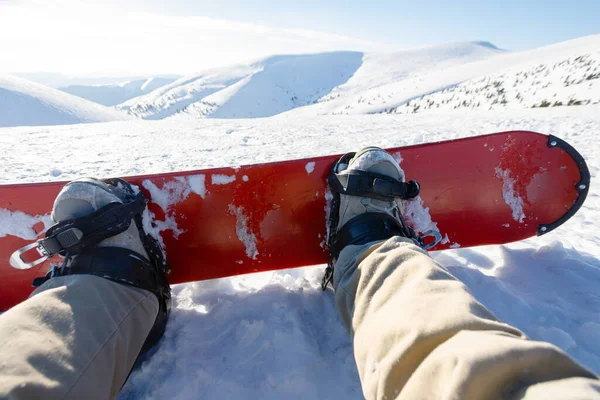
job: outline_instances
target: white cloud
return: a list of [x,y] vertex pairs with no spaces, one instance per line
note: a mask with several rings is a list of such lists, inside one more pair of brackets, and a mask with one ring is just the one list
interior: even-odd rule
[[388,50],[387,46],[339,35],[302,30],[281,29],[258,25],[197,16],[189,17],[180,17],[128,11],[109,5],[88,4],[78,1],[65,1],[51,2],[34,0],[24,2],[0,4],[0,71],[21,73],[41,71],[62,73],[74,75],[170,73],[189,74],[208,68],[226,65],[277,53],[302,53],[335,50]]

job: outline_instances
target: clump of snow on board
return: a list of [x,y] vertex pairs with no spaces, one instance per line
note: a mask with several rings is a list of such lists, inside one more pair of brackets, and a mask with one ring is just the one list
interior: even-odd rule
[[329,187],[327,187],[324,193],[324,197],[326,202],[325,207],[325,219],[326,233],[325,238],[321,241],[320,246],[321,248],[326,249],[327,241],[330,235],[330,231],[331,229],[330,224],[331,208],[331,204],[334,198],[332,193]]
[[158,188],[152,181],[148,180],[143,181],[142,185],[150,194],[153,203],[157,204],[165,213],[168,213],[170,208],[174,205],[186,199],[191,192],[191,188],[186,178],[178,177],[174,180],[165,182],[161,188]]
[[[171,181],[165,182],[161,188],[148,179],[142,182],[143,187],[150,193],[151,201],[159,206],[165,214],[165,219],[161,221],[156,218],[156,215],[147,208],[143,211],[142,219],[144,230],[147,234],[150,234],[159,241],[164,252],[165,246],[160,232],[171,230],[174,238],[176,239],[185,231],[178,227],[173,206],[186,199],[192,193],[198,194],[201,198],[205,198],[207,192],[205,184],[205,175],[199,174],[187,177],[178,177]],[[139,191],[138,187],[133,185],[135,191]]]
[[418,233],[423,233],[432,230],[438,231],[437,223],[433,222],[429,210],[429,208],[424,206],[424,202],[420,196],[415,197],[417,198],[403,201],[404,209],[404,216],[408,224]]
[[[0,211],[0,237],[4,237],[10,235],[18,237],[25,240],[34,240],[48,229],[52,224],[52,220],[50,214],[40,215],[33,216],[19,211],[12,211],[2,208]],[[44,227],[41,232],[36,232],[34,227],[40,223],[42,223]]]
[[195,193],[199,195],[204,199],[207,193],[205,183],[205,175],[201,174],[197,175],[196,175],[188,177],[188,181],[190,186],[190,189]]
[[236,181],[236,176],[234,175],[229,176],[227,175],[220,174],[216,174],[211,176],[211,183],[214,185],[225,185],[233,182]]
[[309,162],[305,165],[305,169],[307,173],[308,174],[312,174],[310,173],[314,172],[315,164],[314,160],[313,162]]
[[502,195],[505,202],[512,210],[512,215],[514,220],[520,223],[523,223],[525,216],[523,209],[523,198],[515,191],[515,181],[510,171],[497,168],[495,170],[495,176],[503,181],[502,191]]
[[256,259],[259,253],[257,249],[257,239],[255,234],[251,230],[248,226],[248,217],[244,213],[244,208],[240,206],[241,207],[236,207],[233,205],[229,205],[229,212],[236,217],[236,234],[238,238],[244,245],[246,249],[245,251],[247,256],[252,259]]

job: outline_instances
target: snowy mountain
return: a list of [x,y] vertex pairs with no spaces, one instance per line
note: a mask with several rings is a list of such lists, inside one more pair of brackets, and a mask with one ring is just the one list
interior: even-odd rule
[[129,119],[128,116],[115,110],[27,80],[9,75],[0,74],[0,127],[21,126],[58,125],[114,121]]
[[[413,68],[410,74],[389,78],[381,78],[381,66],[374,62],[367,71],[367,61],[348,83],[337,88],[329,95],[319,100],[318,104],[291,111],[292,115],[354,114],[413,111],[417,105],[417,110],[428,108],[427,101],[439,103],[445,100],[446,109],[450,109],[466,100],[478,99],[475,104],[490,94],[488,83],[494,91],[500,92],[499,97],[494,95],[489,96],[490,104],[498,97],[498,102],[502,102],[502,86],[506,92],[512,87],[519,87],[520,97],[529,97],[528,101],[514,103],[515,108],[527,108],[536,103],[540,105],[546,95],[551,102],[554,97],[556,87],[566,81],[572,86],[595,76],[600,45],[600,35],[593,35],[528,51],[513,53],[498,53],[493,57],[462,63],[446,63],[436,67],[433,63],[428,63],[419,68]],[[561,93],[561,101],[568,104],[569,96],[583,96],[581,100],[595,101],[594,88],[584,84],[577,89],[573,87]],[[461,90],[467,92],[464,96],[454,95]],[[423,102],[418,104],[413,101],[422,98]],[[372,55],[376,59],[380,59],[381,55]],[[513,91],[512,96],[517,96],[518,91]],[[397,60],[401,65],[406,60]],[[488,103],[482,101],[481,106]],[[499,85],[500,81],[507,82]]]
[[[117,107],[131,114],[151,119],[159,119],[179,113],[178,118],[248,118],[269,116],[278,114],[304,116],[335,114],[365,114],[391,112],[403,113],[432,108],[442,104],[449,109],[464,107],[506,105],[511,99],[515,100],[510,107],[521,108],[551,104],[585,104],[599,101],[596,88],[600,42],[600,34],[517,53],[506,52],[486,42],[455,43],[408,50],[388,54],[366,53],[330,53],[307,56],[278,56],[249,65],[210,71],[197,77],[183,79],[150,94],[130,101]],[[476,103],[472,104],[463,96],[456,95],[462,90]],[[557,81],[569,89],[557,91]],[[318,79],[314,79],[313,69],[320,71]],[[469,94],[475,91],[485,100]],[[336,70],[341,67],[347,68],[338,75]],[[358,54],[362,54],[361,63],[357,63]],[[519,86],[520,92],[509,90]],[[423,98],[423,104],[414,102]]]
[[584,46],[569,55],[562,52],[556,52],[552,59],[537,61],[539,57],[532,57],[532,61],[492,74],[476,78],[405,103],[401,106],[387,110],[387,112],[404,114],[418,112],[484,109],[485,110],[549,107],[595,104],[600,104],[600,36],[596,38],[597,46]]
[[[336,104],[344,99],[351,101],[353,95],[360,104],[369,96],[371,90],[375,98],[386,103],[380,96],[386,95],[386,88],[407,81],[413,83],[413,78],[421,75],[425,71],[441,71],[505,53],[487,42],[470,42],[435,46],[397,52],[389,54],[375,54],[352,52],[337,52],[308,55],[275,56],[250,64],[208,71],[197,76],[183,78],[150,94],[124,103],[116,108],[146,119],[161,119],[180,112],[186,117],[237,118],[249,118],[270,116],[316,103]],[[310,114],[321,113],[318,108],[308,107]]]
[[[26,79],[37,83],[57,89],[70,86],[95,86],[118,85],[125,82],[140,81],[145,81],[151,76],[129,75],[74,75],[51,72],[12,72],[7,72],[11,75]],[[177,75],[159,75],[154,78],[162,78],[173,81],[181,77]]]
[[186,77],[146,95],[121,104],[117,108],[133,115],[148,119],[161,119],[182,111],[195,117],[228,118],[250,118],[271,116],[301,106],[312,103],[328,93],[335,87],[347,81],[362,64],[362,53],[354,52],[333,52],[308,55],[287,55],[273,56],[250,64],[210,70],[193,77]]
[[492,63],[507,52],[487,42],[467,42],[425,47],[388,54],[365,53],[363,65],[348,82],[335,88],[332,92],[318,100],[317,104],[291,111],[290,115],[358,114],[373,113],[417,94],[430,93],[455,82],[455,75],[460,74],[461,77],[474,77],[480,72],[470,66],[483,59]]
[[59,90],[63,91],[88,100],[107,106],[113,106],[124,102],[133,98],[138,97],[151,92],[176,80],[175,78],[148,77],[150,78],[122,82],[118,84],[79,85],[72,85],[64,87],[60,87]]
[[66,91],[110,106],[127,98],[131,98],[114,107],[132,116],[145,119],[163,119],[177,114],[177,118],[253,118],[277,115],[311,117],[315,115],[340,114],[407,113],[429,110],[451,110],[482,107],[486,109],[527,108],[566,105],[593,104],[599,102],[598,87],[600,67],[600,34],[523,52],[509,53],[486,42],[453,43],[407,50],[386,54],[351,52],[334,52],[317,54],[273,56],[250,63],[208,70],[197,75],[178,79],[170,83],[165,79],[137,80],[118,85],[81,85],[66,87]]

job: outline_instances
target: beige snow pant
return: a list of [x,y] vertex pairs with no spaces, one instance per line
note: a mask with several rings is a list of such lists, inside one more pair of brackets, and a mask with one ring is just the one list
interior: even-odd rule
[[155,320],[159,308],[156,296],[147,291],[115,283],[100,277],[85,275],[76,275],[68,277],[57,277],[46,282],[26,301],[14,307],[0,316],[0,399],[109,399],[116,395],[125,381]]
[[366,399],[574,399],[600,399],[600,383],[595,376],[553,345],[529,340],[518,330],[500,321],[476,300],[465,286],[432,260],[425,252],[404,238],[394,237],[384,242],[346,247],[341,253],[334,270],[335,302],[344,323],[353,336],[354,351],[363,390]]

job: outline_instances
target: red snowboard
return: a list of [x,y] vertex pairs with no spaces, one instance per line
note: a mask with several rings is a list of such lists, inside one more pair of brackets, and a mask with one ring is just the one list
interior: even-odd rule
[[[149,208],[156,216],[171,267],[170,282],[176,283],[224,277],[253,272],[320,264],[327,262],[327,252],[324,247],[326,235],[326,178],[330,168],[339,155],[239,167],[132,177],[126,179],[139,186],[152,199]],[[407,207],[407,220],[420,231],[437,226],[444,239],[434,250],[511,242],[546,233],[565,222],[578,210],[587,195],[590,177],[584,160],[572,147],[558,138],[531,132],[515,131],[437,143],[391,149],[390,153],[402,158],[401,165],[408,179],[416,179],[421,185],[421,196]],[[14,251],[34,240],[44,230],[43,215],[47,221],[54,199],[65,182],[0,185],[0,218],[4,226],[0,227],[0,310],[5,310],[25,299],[31,293],[33,277],[43,276],[50,266],[50,261],[28,270],[11,269],[9,258]]]

